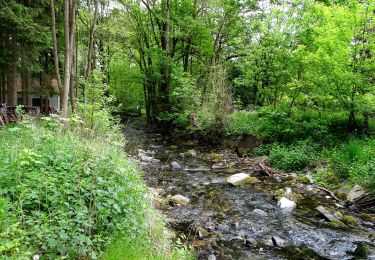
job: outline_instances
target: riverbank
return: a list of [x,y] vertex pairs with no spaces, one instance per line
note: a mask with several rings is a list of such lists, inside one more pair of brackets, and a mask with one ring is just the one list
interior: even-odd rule
[[289,115],[281,110],[264,109],[256,111],[237,111],[219,118],[214,118],[211,114],[192,116],[195,120],[174,121],[168,131],[180,138],[197,138],[205,142],[229,146],[241,157],[268,156],[270,164],[274,168],[303,175],[309,175],[326,188],[337,191],[344,186],[346,191],[357,184],[362,186],[371,191],[375,190],[375,119],[358,118],[356,129],[348,125],[347,113],[331,111],[324,116],[313,110],[297,111]]
[[150,202],[148,189],[144,184],[140,170],[127,160],[123,150],[124,138],[116,126],[106,122],[97,127],[87,128],[86,123],[76,118],[63,120],[56,116],[35,119],[25,116],[22,122],[0,129],[1,148],[0,153],[0,235],[0,256],[13,259],[50,258],[120,259],[138,259],[142,258],[163,259],[181,259],[189,257],[189,251],[181,245],[176,247],[172,240],[173,234],[165,228],[163,219]]

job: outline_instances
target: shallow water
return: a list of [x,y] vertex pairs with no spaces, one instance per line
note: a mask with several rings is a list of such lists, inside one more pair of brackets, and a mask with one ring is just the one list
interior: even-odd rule
[[[217,259],[375,259],[374,229],[366,228],[360,222],[346,229],[337,229],[330,226],[317,212],[315,208],[320,205],[351,215],[356,215],[343,209],[337,209],[334,201],[312,184],[302,184],[282,173],[276,174],[274,178],[256,175],[255,162],[252,158],[240,158],[230,149],[215,147],[193,141],[182,141],[163,136],[147,128],[138,120],[130,120],[123,125],[126,139],[126,150],[130,157],[144,170],[146,183],[151,187],[165,189],[163,196],[180,194],[189,198],[192,202],[186,206],[173,205],[162,209],[167,218],[168,225],[179,234],[186,236],[186,242],[194,246],[200,259],[207,259],[209,255],[215,255]],[[304,196],[297,201],[297,207],[293,210],[281,210],[273,196],[276,190],[290,188],[292,192]],[[230,168],[234,173],[245,172],[262,180],[259,184],[248,185],[244,187],[233,187],[226,183],[226,178],[232,175],[226,172]],[[159,159],[160,163],[143,163],[137,156],[138,149],[148,150],[154,159]],[[360,244],[367,248],[367,256],[357,257],[353,253]],[[197,158],[187,156],[181,157],[181,153],[187,152],[190,148],[198,152]],[[173,170],[170,165],[174,160],[183,166],[183,170]],[[283,246],[274,246],[271,237],[282,238]],[[206,158],[209,153],[220,154],[222,158],[216,158],[215,162]],[[263,210],[268,215],[262,216],[253,212],[254,209]]]

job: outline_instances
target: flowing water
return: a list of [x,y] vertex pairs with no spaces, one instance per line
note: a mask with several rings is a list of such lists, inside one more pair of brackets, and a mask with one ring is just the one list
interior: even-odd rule
[[[366,221],[359,218],[358,224],[350,224],[350,228],[335,228],[322,218],[315,208],[320,205],[330,209],[354,216],[359,216],[335,205],[335,201],[317,188],[315,184],[298,183],[296,176],[280,173],[272,177],[259,175],[256,166],[258,161],[253,158],[241,159],[230,149],[202,144],[194,140],[186,141],[175,140],[170,137],[161,135],[145,127],[140,120],[130,120],[123,125],[127,143],[126,149],[131,159],[138,163],[145,173],[145,179],[148,186],[159,189],[161,196],[159,207],[166,216],[168,225],[180,235],[184,235],[186,242],[194,247],[199,259],[259,259],[375,259],[374,229],[362,224]],[[282,189],[292,195],[299,194],[295,210],[280,209],[273,195],[276,191]],[[232,173],[244,172],[259,179],[260,183],[238,187],[231,186],[225,181]],[[191,201],[187,206],[176,205],[170,201],[168,196],[178,194],[188,197]],[[139,148],[161,162],[144,162],[137,156]],[[173,170],[170,162],[177,162],[182,166],[182,170]],[[198,156],[192,156],[185,152],[194,149]]]

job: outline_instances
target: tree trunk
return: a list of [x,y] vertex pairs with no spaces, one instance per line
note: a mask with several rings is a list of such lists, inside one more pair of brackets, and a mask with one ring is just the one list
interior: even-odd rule
[[90,76],[92,68],[92,64],[94,45],[94,36],[95,34],[97,21],[99,13],[99,0],[95,0],[95,7],[94,16],[91,23],[90,27],[89,36],[88,49],[87,58],[87,62],[84,76],[86,81],[87,80],[88,80]]
[[62,93],[63,91],[62,83],[61,81],[59,64],[58,53],[58,48],[56,32],[56,26],[55,9],[54,0],[51,0],[50,4],[51,6],[51,22],[53,46],[54,61],[54,65],[56,77],[58,85],[59,92]]
[[1,76],[0,89],[0,105],[4,103],[5,103],[5,92],[6,80],[5,73],[2,69],[1,73],[0,78]]
[[72,114],[76,116],[76,102],[74,92],[74,86],[75,66],[75,42],[76,44],[75,36],[75,32],[76,12],[76,4],[77,6],[76,0],[73,0],[72,3],[71,9],[70,24],[70,39],[71,59],[70,58],[71,65],[71,69],[70,74],[71,72],[70,81],[70,98],[72,110]]
[[68,112],[68,100],[70,84],[70,80],[71,72],[70,73],[71,65],[71,61],[72,53],[70,41],[70,22],[71,10],[70,8],[72,0],[64,0],[64,32],[65,40],[64,38],[65,49],[64,72],[64,84],[63,91],[61,94],[61,116],[66,119]]
[[170,45],[170,11],[171,13],[170,4],[170,0],[163,0],[162,3],[162,8],[164,11],[164,19],[162,35],[162,48],[164,55],[164,62],[162,66],[162,71],[163,80],[161,86],[161,102],[162,106],[164,106],[162,110],[167,111],[169,107],[169,89],[170,85],[169,72],[169,67]]
[[17,50],[17,44],[15,38],[13,38],[12,41],[12,48],[13,54],[12,52],[13,57],[11,58],[13,58],[11,66],[10,77],[8,83],[8,102],[9,106],[17,106],[17,63],[18,59]]
[[27,101],[27,87],[26,72],[24,71],[23,70],[21,74],[22,88],[22,100],[23,106],[27,107],[28,106]]
[[31,74],[28,69],[25,73],[26,85],[27,90],[26,95],[26,102],[27,106],[32,106],[32,102],[31,87]]
[[73,115],[76,115],[76,104],[74,87],[75,71],[76,62],[75,55],[73,55],[72,62],[71,70],[70,85],[70,96],[72,112]]

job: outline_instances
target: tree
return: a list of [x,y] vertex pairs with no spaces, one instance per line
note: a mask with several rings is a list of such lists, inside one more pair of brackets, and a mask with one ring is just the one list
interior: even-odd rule
[[68,112],[68,105],[69,93],[71,82],[71,74],[73,58],[74,50],[74,40],[75,24],[76,10],[77,4],[76,0],[64,0],[64,37],[65,49],[64,72],[64,86],[61,98],[62,107],[61,112],[61,116],[66,119]]

